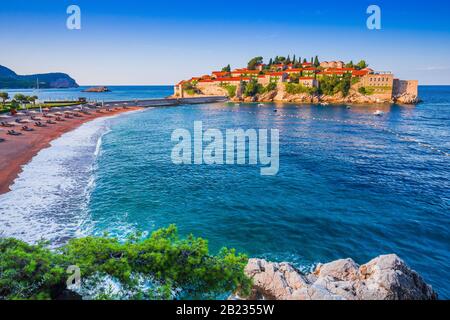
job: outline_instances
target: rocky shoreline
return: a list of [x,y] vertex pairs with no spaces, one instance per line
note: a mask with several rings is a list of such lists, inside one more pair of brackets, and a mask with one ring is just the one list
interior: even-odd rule
[[232,101],[239,102],[271,102],[294,103],[305,103],[318,104],[322,103],[333,104],[391,104],[395,103],[400,104],[409,104],[413,105],[421,102],[418,96],[407,94],[403,94],[399,96],[395,96],[391,99],[387,100],[385,99],[381,99],[367,95],[363,95],[355,90],[350,90],[350,93],[346,97],[341,93],[332,96],[322,95],[313,95],[305,93],[301,94],[290,94],[282,90],[275,90],[262,94],[258,94],[252,97],[237,97],[231,98]]
[[[340,92],[332,96],[325,95],[304,93],[300,94],[289,94],[281,87],[275,90],[260,94],[248,97],[240,96],[231,97],[230,100],[234,102],[252,102],[271,103],[275,102],[284,103],[324,104],[365,104],[393,104],[414,105],[420,103],[421,101],[417,95],[405,93],[395,96],[391,99],[381,99],[375,96],[361,94],[356,90],[352,88],[347,96],[345,96]],[[220,87],[209,88],[196,94],[188,96],[191,97],[218,96],[227,96],[227,91]]]
[[[288,263],[275,263],[260,259],[250,259],[245,269],[245,273],[253,280],[253,287],[251,295],[246,300],[260,300],[264,299],[275,300],[437,300],[438,296],[431,286],[425,283],[421,276],[409,267],[395,254],[378,256],[366,264],[360,265],[356,264],[352,259],[343,259],[324,264],[319,264],[311,274],[304,274]],[[237,294],[229,299],[244,299]]]

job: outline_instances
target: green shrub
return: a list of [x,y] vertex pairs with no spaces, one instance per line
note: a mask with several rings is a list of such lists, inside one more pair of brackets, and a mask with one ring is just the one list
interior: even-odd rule
[[287,93],[292,94],[302,94],[304,93],[309,94],[313,94],[317,92],[317,88],[313,87],[314,88],[307,87],[301,84],[291,83],[286,83],[285,85],[285,89]]
[[221,83],[220,86],[224,88],[227,92],[229,97],[234,98],[236,94],[237,86],[235,85],[225,84]]
[[[90,284],[94,289],[94,298],[103,299],[112,297],[101,291],[95,292],[95,286],[108,277],[118,283],[128,293],[127,297],[133,299],[176,298],[211,298],[238,290],[249,293],[251,282],[244,273],[244,268],[248,260],[246,256],[225,248],[215,255],[209,254],[207,241],[190,235],[185,239],[180,239],[175,226],[171,226],[153,232],[150,237],[143,239],[139,234],[131,236],[127,242],[121,242],[117,239],[105,237],[89,237],[70,240],[68,244],[56,250],[50,250],[42,244],[32,245],[13,239],[0,239],[0,299],[56,299],[66,287],[67,271],[68,266],[75,265],[80,268],[83,284]],[[150,288],[142,286],[142,278],[155,284]],[[175,289],[179,290],[177,295],[173,294]]]
[[351,74],[346,74],[341,78],[335,75],[328,77],[323,77],[320,81],[320,90],[323,94],[331,96],[336,94],[342,92],[344,96],[347,96],[350,90],[351,86]]
[[244,96],[248,97],[252,97],[259,93],[263,93],[264,89],[262,85],[258,83],[259,82],[255,79],[251,79],[251,80],[243,85],[244,86],[243,91]]

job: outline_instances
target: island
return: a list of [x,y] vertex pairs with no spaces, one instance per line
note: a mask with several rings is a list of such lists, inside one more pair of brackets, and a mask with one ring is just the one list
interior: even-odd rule
[[245,68],[232,69],[229,64],[220,71],[214,71],[210,74],[183,80],[174,86],[174,98],[210,96],[228,96],[232,101],[255,102],[291,102],[324,104],[339,103],[368,104],[385,103],[416,104],[420,102],[418,94],[418,80],[398,80],[391,71],[375,71],[363,60],[358,63],[338,61],[326,61],[320,62],[318,56],[309,60],[277,56],[265,64],[262,57],[256,57],[250,60]]
[[108,87],[102,86],[98,86],[100,87],[94,87],[88,88],[82,91],[85,92],[92,92],[96,93],[103,92],[110,92],[110,89]]
[[75,80],[68,75],[64,73],[47,73],[43,74],[21,75],[16,74],[14,71],[4,66],[0,65],[0,88],[9,89],[28,89],[41,88],[45,89],[50,88],[75,88],[79,87]]

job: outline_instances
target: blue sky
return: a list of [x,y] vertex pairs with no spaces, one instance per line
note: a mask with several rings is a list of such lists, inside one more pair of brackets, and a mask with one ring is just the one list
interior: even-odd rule
[[[171,84],[194,75],[202,75],[229,63],[234,67],[244,66],[250,58],[260,55],[267,58],[278,55],[309,57],[317,54],[322,60],[339,59],[344,61],[365,59],[374,69],[394,72],[396,76],[405,79],[418,79],[421,84],[450,84],[450,2],[441,0],[415,1],[367,1],[363,0],[351,1],[220,1],[172,1],[57,0],[16,0],[2,2],[0,9],[0,33],[3,48],[0,52],[0,63],[22,74],[56,71],[69,73],[81,84]],[[368,30],[366,26],[366,8],[373,3],[379,5],[382,11],[382,30]],[[81,9],[82,30],[68,30],[66,26],[66,8],[72,4],[79,5]]]

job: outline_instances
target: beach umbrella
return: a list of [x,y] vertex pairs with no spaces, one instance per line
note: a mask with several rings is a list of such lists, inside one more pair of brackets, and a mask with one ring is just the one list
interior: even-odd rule
[[38,114],[38,112],[33,110],[33,111],[28,112],[31,114]]
[[58,116],[64,115],[60,112],[55,112],[54,114]]
[[27,119],[23,119],[25,120],[21,120],[21,123],[31,123],[31,120]]
[[16,126],[17,123],[15,122],[9,122],[8,124],[12,126]]
[[5,119],[9,118],[11,116],[5,115],[0,115],[0,118]]
[[49,108],[45,108],[41,110],[44,110],[42,111],[48,112],[51,110]]

